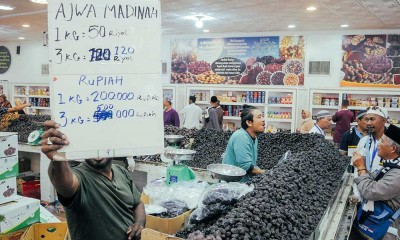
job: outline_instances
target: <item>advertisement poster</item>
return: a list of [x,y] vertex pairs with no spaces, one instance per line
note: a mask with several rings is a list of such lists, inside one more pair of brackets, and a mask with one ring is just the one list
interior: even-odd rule
[[348,87],[377,87],[400,88],[400,35],[396,34],[385,35],[347,35],[343,36],[342,47],[343,52],[342,77],[341,86]]
[[221,38],[179,39],[171,40],[172,61],[171,62],[171,83],[192,84],[237,84],[260,85],[286,85],[291,86],[304,85],[304,36],[266,36],[264,37],[243,37]]

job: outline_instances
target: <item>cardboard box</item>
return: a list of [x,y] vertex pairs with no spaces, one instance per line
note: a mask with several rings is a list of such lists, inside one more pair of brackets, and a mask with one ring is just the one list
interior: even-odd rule
[[0,240],[20,240],[22,236],[29,227],[25,227],[27,228],[23,228],[16,231],[5,234],[1,234],[0,236]]
[[12,157],[8,157],[0,159],[0,180],[3,179],[17,176],[19,173],[19,167],[18,160],[17,156],[10,156]]
[[18,137],[17,133],[11,132],[0,132],[0,158],[3,158],[13,156],[17,156],[18,152]]
[[13,177],[9,178],[0,180],[0,204],[15,200],[15,198],[17,195],[17,188],[16,177]]
[[146,215],[146,226],[144,227],[148,228],[164,233],[170,234],[174,234],[183,228],[188,221],[192,210],[190,210],[174,218],[162,218],[150,215]]
[[142,192],[140,199],[141,200],[143,204],[149,204],[150,202],[150,197],[147,195],[143,193]]
[[144,240],[183,240],[183,239],[176,237],[163,233],[150,229],[146,228],[142,230],[141,235],[141,239]]
[[61,222],[60,220],[45,208],[42,206],[40,206],[40,223],[57,223]]
[[0,214],[5,219],[0,222],[0,233],[7,233],[15,231],[31,225],[31,224],[36,223],[40,221],[40,201],[36,199],[23,197],[19,199],[8,203],[0,205]]
[[70,240],[70,235],[69,237],[67,223],[41,223],[39,224],[35,224],[28,228],[29,229],[25,232],[21,238],[21,240],[39,240],[37,239],[46,240]]

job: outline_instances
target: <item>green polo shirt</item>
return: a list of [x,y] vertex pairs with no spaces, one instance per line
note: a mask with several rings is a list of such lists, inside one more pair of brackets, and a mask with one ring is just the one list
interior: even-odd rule
[[[132,178],[129,172],[121,166],[112,164],[113,179],[111,180],[95,171],[84,162],[71,170],[77,177],[80,184],[76,194],[74,198],[70,204],[63,207],[65,208],[68,225],[72,240],[111,240],[126,240],[128,236],[126,233],[128,227],[134,223],[134,209],[140,201],[140,194],[133,183]],[[59,196],[60,202],[66,202]]]

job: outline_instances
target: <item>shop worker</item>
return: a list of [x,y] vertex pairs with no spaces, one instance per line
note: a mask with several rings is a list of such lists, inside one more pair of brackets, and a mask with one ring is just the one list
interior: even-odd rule
[[140,200],[140,194],[136,188],[128,171],[119,165],[113,164],[111,158],[87,159],[82,163],[74,168],[70,168],[68,162],[56,151],[69,144],[68,137],[58,130],[59,125],[52,121],[46,121],[44,124],[46,130],[43,135],[41,151],[51,160],[48,171],[49,176],[52,183],[57,192],[58,198],[65,210],[69,230],[72,240],[87,240],[91,239],[102,240],[111,240],[140,239],[141,231],[145,225],[145,214],[144,205]]
[[210,100],[210,107],[206,109],[207,113],[207,117],[205,118],[205,122],[204,124],[205,128],[210,129],[220,130],[221,129],[220,125],[218,121],[218,115],[216,109],[218,100],[216,96],[212,96]]
[[[377,154],[382,160],[382,169],[371,176],[366,157],[358,156],[353,157],[353,164],[358,170],[358,177],[354,179],[356,186],[364,200],[357,217],[353,224],[351,239],[365,239],[361,233],[364,233],[362,229],[366,227],[370,227],[365,217],[369,214],[384,216],[384,213],[379,212],[380,206],[384,206],[387,207],[394,212],[400,209],[400,135],[400,128],[399,128],[391,124],[378,140],[379,141]],[[391,225],[387,232],[383,228],[384,237],[378,239],[391,240],[398,239],[400,222],[398,217]],[[372,118],[372,115],[368,115],[367,118]],[[378,223],[381,227],[382,227],[382,223]],[[374,205],[374,209],[370,208]],[[365,211],[369,209],[368,213]]]
[[164,99],[163,103],[164,109],[164,126],[171,125],[176,127],[180,127],[180,122],[179,115],[176,110],[172,108],[172,104],[170,100]]
[[343,99],[345,100],[342,100],[341,109],[334,114],[332,118],[332,121],[337,124],[336,125],[334,131],[333,139],[335,146],[339,147],[339,145],[341,138],[344,133],[350,129],[350,124],[352,123],[354,115],[349,109],[348,111],[349,102],[347,99]]
[[329,111],[325,110],[321,110],[315,115],[316,121],[316,122],[313,127],[309,132],[310,133],[314,133],[323,135],[325,138],[326,132],[325,134],[325,130],[330,128],[332,117],[331,113]]
[[314,121],[313,123],[311,112],[308,110],[303,109],[301,112],[301,116],[303,120],[303,121],[300,126],[300,128],[296,129],[296,132],[301,133],[309,133],[309,131],[313,128],[314,124]]
[[220,129],[224,128],[223,127],[223,121],[224,111],[220,105],[220,100],[217,100],[217,104],[216,102],[217,107],[215,108],[217,112],[218,122],[220,126]]
[[247,182],[252,175],[262,174],[266,171],[258,168],[256,164],[258,153],[257,154],[258,146],[258,142],[257,135],[264,132],[265,126],[265,122],[263,114],[260,110],[252,106],[247,105],[243,105],[241,116],[241,128],[235,131],[230,138],[226,149],[222,163],[231,165],[239,167],[246,171],[246,175],[242,178],[241,182]]
[[353,126],[350,130],[344,133],[341,138],[339,150],[341,154],[345,155],[349,154],[348,153],[349,146],[352,147],[356,148],[361,138],[362,138],[367,135],[367,131],[366,122],[364,118],[366,114],[367,110],[361,110],[357,112],[356,116],[357,126]]
[[[366,168],[369,173],[373,173],[377,171],[381,168],[380,164],[381,158],[378,154],[378,143],[379,139],[383,136],[385,129],[385,123],[387,122],[388,114],[387,110],[385,108],[377,107],[369,107],[365,116],[366,125],[368,130],[368,135],[362,138],[359,142],[356,150],[353,155],[353,162],[355,158],[361,157],[365,158],[366,164]],[[357,189],[353,186],[353,191],[356,199],[360,201],[361,199],[360,195]],[[354,173],[356,178],[358,175],[357,168]]]
[[4,94],[0,94],[0,107],[11,108],[12,106],[10,102],[9,102]]
[[22,104],[22,105],[9,108],[5,107],[0,107],[0,118],[5,114],[10,113],[17,112],[24,109],[25,107],[29,107],[32,105],[29,103],[24,103],[26,104]]
[[202,111],[200,107],[195,104],[196,100],[196,96],[190,96],[189,99],[189,105],[188,105],[182,109],[179,113],[181,117],[181,124],[183,128],[192,129],[196,128],[200,130],[200,122],[202,118]]

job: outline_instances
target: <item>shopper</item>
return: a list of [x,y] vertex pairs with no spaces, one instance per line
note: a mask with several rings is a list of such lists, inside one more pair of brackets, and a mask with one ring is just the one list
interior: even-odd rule
[[[374,173],[381,169],[381,165],[380,167],[381,157],[377,154],[378,150],[378,143],[379,139],[383,136],[385,129],[385,123],[387,122],[388,114],[386,109],[378,107],[369,107],[365,116],[366,125],[368,130],[368,135],[363,137],[358,143],[356,151],[353,155],[353,162],[354,158],[361,157],[365,158],[366,164],[366,170],[370,173]],[[354,200],[361,200],[360,194],[355,186],[353,188],[354,196]],[[356,178],[358,175],[357,170],[356,168],[354,173]]]
[[4,107],[0,107],[0,118],[5,114],[10,113],[17,112],[24,109],[25,107],[29,107],[32,105],[29,103],[25,103],[27,104],[22,104],[22,105],[9,108]]
[[223,121],[224,111],[220,105],[220,100],[217,100],[217,107],[215,108],[217,112],[218,122],[221,130],[222,128],[223,130]]
[[352,127],[350,130],[346,132],[342,135],[340,143],[339,152],[344,155],[347,155],[349,146],[353,146],[355,149],[358,144],[361,138],[362,138],[367,135],[367,131],[366,122],[364,118],[364,115],[365,117],[367,111],[365,110],[362,110],[358,111],[356,116],[357,126]]
[[212,106],[206,109],[207,113],[208,113],[206,118],[205,119],[204,127],[207,129],[212,129],[219,130],[221,129],[220,125],[218,121],[218,117],[216,109],[218,100],[216,96],[212,96],[210,100],[210,105]]
[[314,133],[323,135],[325,138],[325,129],[329,129],[330,127],[331,122],[332,118],[330,112],[326,110],[321,110],[315,115],[316,121],[316,122],[313,127],[309,132],[310,133]]
[[10,108],[12,107],[11,103],[7,100],[5,95],[4,94],[0,94],[0,107]]
[[52,183],[57,192],[59,200],[64,207],[66,214],[69,231],[73,240],[79,240],[96,239],[100,240],[119,239],[140,239],[141,231],[145,225],[145,212],[143,203],[140,200],[140,194],[133,183],[132,178],[129,172],[121,166],[112,164],[112,159],[106,158],[87,159],[81,164],[76,167],[71,169],[67,161],[56,151],[69,144],[68,137],[58,130],[59,125],[52,121],[46,121],[44,124],[46,130],[42,137],[42,152],[51,160],[48,171],[49,176]]
[[191,129],[195,128],[200,129],[200,122],[202,118],[202,111],[200,107],[195,104],[196,100],[196,96],[190,96],[189,99],[189,105],[183,108],[180,112],[182,127],[189,129]]
[[297,129],[296,132],[301,133],[309,133],[309,131],[313,128],[314,124],[313,119],[312,121],[312,116],[310,111],[306,110],[303,109],[301,113],[301,114],[303,121],[300,126],[301,127]]
[[180,122],[179,115],[176,110],[172,108],[172,104],[171,101],[165,99],[163,102],[164,110],[164,126],[171,125],[176,127],[180,127]]
[[349,101],[345,99],[343,101],[342,99],[341,109],[335,113],[333,117],[332,116],[332,121],[336,123],[336,125],[334,131],[333,139],[335,146],[339,147],[340,140],[343,134],[350,129],[350,125],[353,120],[354,114],[349,109],[348,111]]
[[[369,174],[367,159],[357,154],[353,159],[353,164],[358,170],[358,177],[354,179],[354,181],[364,201],[362,206],[362,211],[358,211],[358,215],[353,224],[351,239],[367,239],[360,234],[359,226],[365,227],[370,225],[365,221],[365,217],[369,214],[379,214],[377,206],[387,205],[394,212],[400,208],[400,140],[400,128],[399,128],[391,124],[379,140],[377,155],[382,159],[383,167],[379,172],[371,177]],[[387,240],[393,240],[398,239],[400,223],[399,218],[397,218],[394,223],[391,224],[391,229],[386,233],[382,239]],[[367,208],[372,205],[374,206],[374,210],[367,213]],[[360,225],[365,223],[365,226]]]
[[246,175],[242,178],[241,182],[247,182],[252,175],[262,174],[266,171],[258,168],[256,164],[257,160],[258,152],[257,154],[258,146],[258,142],[257,135],[264,132],[265,127],[265,123],[264,119],[263,114],[260,110],[252,106],[247,105],[243,105],[241,116],[241,128],[233,133],[229,140],[223,159],[222,163],[231,165],[239,167],[246,171]]

